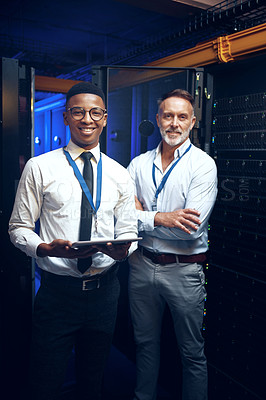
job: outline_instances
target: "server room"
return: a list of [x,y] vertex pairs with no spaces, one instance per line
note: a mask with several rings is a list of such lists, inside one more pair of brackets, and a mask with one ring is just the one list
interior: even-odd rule
[[[110,0],[38,3],[31,0],[13,0],[1,6],[0,17],[1,124],[0,133],[0,216],[1,220],[0,335],[1,399],[21,400],[265,400],[266,248],[266,2],[262,0]],[[77,214],[81,214],[82,183],[76,177],[65,157],[63,147],[72,155],[77,151],[73,130],[91,132],[81,124],[91,124],[97,135],[96,145],[80,146],[93,151],[93,197],[96,209],[88,240],[102,237],[104,243],[72,249],[64,236],[64,219],[76,230],[71,216],[60,216],[61,236],[51,234],[58,211],[49,203],[49,191],[58,176],[64,182],[70,171],[76,190],[72,197],[79,200]],[[169,145],[174,122],[187,137],[181,144]],[[74,251],[91,263],[85,275],[80,275]],[[74,328],[86,298],[88,319],[82,328]],[[97,219],[97,198],[107,194],[103,210]],[[183,198],[195,207],[174,207],[176,197]],[[51,253],[53,240],[64,249],[64,253]],[[197,200],[208,217],[203,222],[197,210]],[[164,168],[163,151],[167,149],[172,158]],[[150,187],[155,192],[154,202],[149,206]],[[100,174],[108,189],[99,190]],[[124,225],[120,242],[105,243],[118,237]],[[193,233],[202,228],[206,229],[200,238]],[[197,277],[187,274],[192,268],[197,268]],[[147,284],[149,267],[152,272],[152,283]],[[193,165],[192,155],[199,161],[202,157],[202,164]],[[102,222],[103,213],[114,222]],[[51,154],[56,154],[59,160],[55,165]],[[150,154],[156,158],[149,169]],[[61,193],[67,196],[69,192],[64,186]],[[205,239],[204,258],[200,258]],[[167,292],[173,288],[174,300]],[[159,222],[157,216],[169,219]],[[87,240],[76,235],[76,241]],[[123,217],[118,212],[125,206]],[[77,165],[84,165],[77,156]]]

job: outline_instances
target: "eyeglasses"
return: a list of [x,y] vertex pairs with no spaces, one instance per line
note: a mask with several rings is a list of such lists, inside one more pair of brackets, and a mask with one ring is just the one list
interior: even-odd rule
[[81,107],[71,107],[73,108],[68,108],[67,111],[70,111],[71,115],[73,119],[78,121],[83,119],[85,116],[87,111],[89,114],[92,120],[95,121],[100,121],[107,112],[107,110],[104,110],[99,107],[96,107],[89,110],[86,110]]

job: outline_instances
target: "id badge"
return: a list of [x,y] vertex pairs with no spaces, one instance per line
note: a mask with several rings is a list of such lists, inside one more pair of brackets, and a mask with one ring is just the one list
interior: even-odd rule
[[95,215],[95,232],[98,233],[98,223],[97,212]]
[[153,211],[157,211],[157,201],[158,200],[154,199],[151,206],[152,210]]

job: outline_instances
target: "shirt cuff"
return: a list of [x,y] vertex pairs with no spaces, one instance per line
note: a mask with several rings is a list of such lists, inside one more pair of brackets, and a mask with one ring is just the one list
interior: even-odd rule
[[139,231],[153,231],[154,229],[154,218],[158,211],[143,211],[137,210],[137,215],[139,223]]
[[14,237],[11,232],[11,240],[14,245],[22,251],[26,253],[27,256],[34,258],[38,258],[37,253],[37,249],[40,244],[45,242],[34,232],[29,232],[28,229],[25,235],[24,232],[21,232],[17,233],[15,237]]

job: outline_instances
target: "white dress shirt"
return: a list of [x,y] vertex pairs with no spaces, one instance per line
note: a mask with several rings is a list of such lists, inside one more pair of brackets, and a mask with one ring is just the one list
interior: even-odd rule
[[[74,242],[79,239],[80,218],[82,190],[79,182],[63,151],[63,147],[30,159],[26,165],[19,183],[14,206],[9,225],[9,232],[12,243],[28,255],[37,259],[38,266],[47,271],[61,275],[82,276],[77,267],[77,259],[71,259],[52,257],[37,257],[37,248],[42,242],[49,243],[56,239],[62,239]],[[115,161],[102,153],[102,184],[101,203],[97,213],[98,226],[96,233],[95,220],[93,216],[92,224],[91,239],[105,238],[104,239],[137,237],[137,222],[135,209],[133,185],[127,170]],[[91,270],[107,268],[114,264],[115,260],[100,252],[92,256]],[[84,150],[70,141],[66,148],[82,173],[84,164],[83,160],[79,156]],[[97,182],[97,167],[100,157],[100,150],[99,145],[91,150],[93,155],[92,162],[94,177],[94,203],[95,205]],[[38,218],[40,222],[40,233],[35,232],[35,225]],[[132,252],[136,247],[135,242],[131,247]]]
[[[154,252],[190,255],[204,253],[208,248],[208,220],[214,205],[217,193],[217,172],[215,162],[209,155],[193,145],[187,153],[182,157],[182,156],[191,143],[188,138],[179,148],[175,150],[174,159],[165,171],[162,170],[161,153],[161,143],[153,150],[140,155],[133,159],[128,167],[128,170],[133,180],[135,187],[135,194],[143,206],[144,211],[137,211],[139,226],[139,230],[143,239],[140,244],[145,247]],[[156,212],[168,212],[186,208],[197,209],[200,213],[199,218],[202,222],[197,231],[191,230],[191,234],[186,233],[178,228],[168,228],[161,226],[154,226],[154,219]],[[156,190],[152,176],[152,172],[153,164],[155,164],[155,181],[158,188],[163,177],[179,157],[181,158],[170,174],[163,189],[158,196],[157,207],[157,211],[152,211],[152,206]]]

